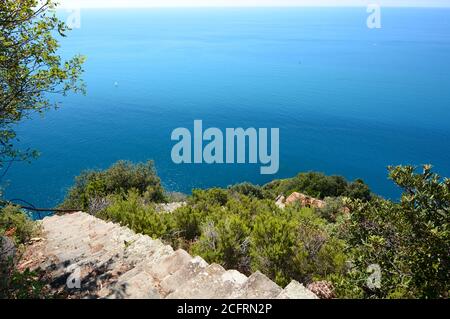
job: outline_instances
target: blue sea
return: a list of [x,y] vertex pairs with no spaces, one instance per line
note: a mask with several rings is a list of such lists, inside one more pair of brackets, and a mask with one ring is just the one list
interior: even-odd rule
[[[349,181],[360,177],[377,193],[387,198],[398,199],[400,191],[387,177],[387,165],[432,163],[442,176],[450,176],[450,9],[381,8],[382,29],[368,29],[366,8],[254,8],[202,9],[179,9],[81,10],[81,28],[73,30],[61,43],[61,53],[65,58],[81,52],[87,57],[84,76],[88,94],[50,98],[61,102],[61,107],[21,123],[17,128],[21,147],[31,147],[41,151],[41,156],[30,163],[14,163],[2,180],[6,198],[21,198],[37,206],[52,207],[62,200],[76,175],[86,169],[104,169],[121,158],[137,162],[152,159],[165,186],[168,190],[189,193],[192,188],[223,186],[246,181],[261,184],[276,178],[290,177],[304,171],[318,171],[345,176]],[[233,128],[237,127],[280,128],[280,169],[277,175],[260,175],[260,164],[210,165],[175,165],[171,159],[171,131],[178,127],[192,128],[194,119],[202,119],[204,127]]]

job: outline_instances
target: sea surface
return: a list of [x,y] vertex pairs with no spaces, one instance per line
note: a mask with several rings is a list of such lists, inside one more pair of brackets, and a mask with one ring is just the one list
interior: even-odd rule
[[[21,147],[31,147],[41,151],[41,156],[30,163],[14,163],[0,182],[6,187],[5,198],[20,198],[40,207],[52,207],[62,200],[74,177],[85,169],[104,169],[121,158],[137,162],[153,159],[166,189],[188,193],[194,188],[223,186],[246,181],[261,184],[276,178],[289,177],[303,171],[317,171],[344,176],[350,180],[362,178],[377,194],[396,200],[401,192],[387,177],[387,165],[432,163],[442,176],[450,176],[450,9],[409,9],[381,8],[382,29],[368,29],[366,8],[292,8],[198,9],[81,10],[81,28],[72,30],[61,43],[61,54],[65,57],[80,53],[87,56],[84,76],[88,94],[50,98],[61,102],[61,107],[26,121],[17,128]],[[233,128],[280,128],[280,169],[277,175],[260,175],[260,164],[210,165],[175,165],[171,159],[171,131],[178,127],[193,128],[194,119],[202,119],[204,127]],[[64,18],[70,14],[62,10],[59,15]]]

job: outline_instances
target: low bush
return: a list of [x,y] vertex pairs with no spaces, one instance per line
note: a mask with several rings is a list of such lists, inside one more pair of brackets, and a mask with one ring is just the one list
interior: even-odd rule
[[17,263],[23,250],[23,244],[27,243],[39,230],[36,224],[18,206],[8,205],[0,208],[0,299],[19,299],[42,298],[44,295],[43,290],[44,284],[40,279],[37,273],[29,270],[19,271],[15,268]]
[[164,237],[168,231],[168,224],[166,220],[170,215],[157,213],[153,206],[144,204],[143,200],[140,196],[138,190],[130,190],[125,197],[116,195],[111,197],[112,204],[98,214],[98,217],[128,226],[136,232],[148,235],[154,238]]
[[264,192],[260,186],[251,184],[252,183],[240,183],[242,184],[238,184],[231,186],[229,186],[228,189],[229,191],[234,192],[251,197],[261,199],[265,198]]
[[[382,199],[375,199],[370,202],[355,201],[350,205],[351,215],[341,237],[346,239],[351,252],[353,268],[346,279],[338,278],[336,286],[342,295],[351,291],[365,298],[449,298],[450,288],[450,181],[432,173],[430,166],[424,166],[423,173],[416,173],[413,166],[389,167],[389,177],[404,190],[399,204]],[[381,271],[381,281],[379,287],[367,285],[368,269],[372,265],[377,265]]]
[[274,214],[267,213],[260,215],[256,218],[251,238],[251,246],[252,266],[253,270],[260,270],[267,274],[280,285],[286,285],[293,279],[305,283],[326,278],[329,274],[341,274],[345,269],[345,262],[347,257],[344,251],[345,246],[343,241],[336,238],[332,238],[326,222],[318,217],[313,210],[305,208],[299,211],[288,209],[280,213]]
[[249,273],[250,269],[249,254],[249,241],[250,229],[238,214],[230,214],[218,221],[208,220],[202,224],[201,235],[192,248],[192,252],[201,256],[211,262],[219,263],[229,269],[233,268],[245,273]]
[[324,199],[325,205],[325,206],[317,210],[318,214],[323,218],[330,222],[336,222],[336,221],[338,217],[346,212],[347,208],[345,204],[346,199],[342,197],[327,197]]
[[22,244],[27,242],[33,235],[37,230],[36,223],[32,221],[30,217],[23,212],[18,206],[8,205],[0,209],[0,236],[6,232],[11,230],[12,236],[17,244]]
[[363,181],[359,179],[353,182],[347,182],[342,176],[327,176],[322,173],[312,172],[301,173],[292,178],[273,181],[263,186],[263,190],[273,198],[275,198],[279,195],[288,196],[294,192],[299,192],[313,197],[322,199],[326,197],[334,197],[345,196],[350,198],[359,199],[367,201],[371,199],[371,193],[369,188]]
[[69,190],[67,195],[60,207],[70,209],[77,209],[85,211],[89,211],[91,199],[103,198],[112,195],[126,196],[130,190],[136,190],[140,196],[144,196],[147,201],[156,202],[165,202],[165,196],[164,191],[160,179],[157,175],[152,161],[145,163],[134,164],[126,161],[120,161],[103,171],[83,171],[75,180],[75,185]]
[[48,295],[45,291],[45,282],[41,280],[37,273],[28,269],[21,271],[16,271],[14,263],[0,262],[0,299],[39,299],[44,298]]

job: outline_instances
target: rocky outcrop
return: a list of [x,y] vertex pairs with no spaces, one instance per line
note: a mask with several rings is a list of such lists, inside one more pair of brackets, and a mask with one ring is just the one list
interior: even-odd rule
[[125,227],[98,219],[90,215],[80,212],[61,216],[47,217],[42,221],[44,240],[29,247],[28,264],[35,268],[41,268],[47,273],[52,291],[64,291],[69,298],[167,298],[178,299],[201,298],[318,298],[300,283],[293,281],[284,290],[258,271],[248,277],[235,270],[227,270],[217,264],[209,264],[199,257],[193,257],[183,250],[174,250],[157,239],[136,233]]
[[16,252],[16,248],[13,240],[6,236],[0,236],[0,263],[7,262],[14,259]]
[[322,200],[320,200],[304,194],[296,192],[293,192],[292,194],[285,199],[285,197],[280,195],[276,200],[276,205],[281,208],[298,203],[303,207],[322,208],[325,206],[325,202]]
[[307,287],[309,290],[313,292],[318,296],[323,299],[332,299],[336,297],[335,295],[333,286],[331,282],[325,281],[318,281],[316,282],[310,283]]

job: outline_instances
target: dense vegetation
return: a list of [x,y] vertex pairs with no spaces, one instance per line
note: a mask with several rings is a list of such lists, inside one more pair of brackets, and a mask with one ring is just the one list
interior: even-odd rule
[[321,173],[311,172],[301,173],[292,178],[281,180],[276,180],[266,184],[263,188],[266,192],[266,194],[274,196],[283,195],[287,196],[295,192],[300,192],[313,197],[321,199],[328,197],[337,197],[341,196],[358,199],[366,200],[370,200],[371,194],[369,187],[360,179],[350,183],[340,176],[327,176]]
[[166,198],[159,178],[156,174],[153,163],[150,161],[144,164],[140,164],[134,165],[125,161],[120,161],[105,171],[86,171],[76,178],[75,185],[70,189],[64,202],[60,207],[69,209],[76,208],[80,210],[94,212],[99,210],[108,205],[108,196],[115,195],[124,198],[130,190],[134,190],[142,199],[148,202],[164,202]]
[[29,241],[31,237],[39,231],[35,223],[19,208],[15,206],[7,205],[0,208],[0,299],[9,298],[41,298],[43,295],[43,290],[44,284],[39,278],[38,274],[27,269],[24,271],[18,271],[16,267],[25,244]]
[[[430,166],[425,166],[422,173],[417,173],[413,167],[389,167],[389,177],[404,190],[399,204],[372,195],[368,187],[360,180],[348,182],[341,177],[312,173],[300,174],[292,179],[278,180],[263,186],[246,183],[222,189],[194,190],[186,200],[186,205],[170,213],[159,212],[158,204],[168,200],[151,163],[135,165],[121,162],[102,172],[86,172],[79,177],[62,205],[82,208],[99,217],[126,225],[138,232],[163,239],[175,247],[180,247],[203,257],[209,262],[217,262],[228,268],[234,268],[248,274],[258,269],[283,286],[293,278],[305,284],[320,280],[331,282],[338,298],[448,298],[450,286],[450,249],[449,226],[450,182],[432,173]],[[325,199],[326,206],[320,209],[308,208],[293,205],[281,210],[275,205],[274,198],[281,194],[289,195],[294,190]],[[370,285],[371,271],[380,268],[380,282]],[[94,199],[104,205],[88,205]]]
[[[416,174],[414,168],[410,166],[402,167],[389,167],[389,177],[399,186],[403,189],[400,203],[393,203],[387,200],[379,199],[364,203],[357,201],[351,203],[351,213],[342,236],[347,241],[353,266],[349,276],[340,282],[346,291],[353,290],[357,296],[389,297],[394,298],[406,297],[413,298],[435,298],[450,297],[450,179],[442,179],[431,171],[431,166],[425,165],[421,174]],[[363,286],[359,291],[353,288],[354,284],[362,281],[367,276],[366,269],[368,263],[376,264],[380,266],[383,275],[380,289],[368,292]]]

